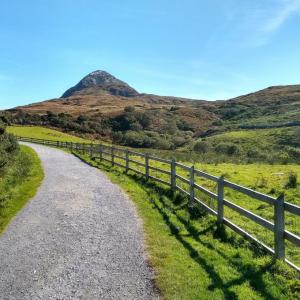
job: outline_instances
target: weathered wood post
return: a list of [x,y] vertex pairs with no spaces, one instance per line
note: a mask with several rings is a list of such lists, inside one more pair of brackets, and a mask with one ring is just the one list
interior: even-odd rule
[[149,154],[145,154],[145,175],[147,181],[149,178]]
[[99,157],[101,162],[103,157],[103,152],[102,147],[103,146],[99,145]]
[[59,141],[57,141],[56,144],[57,148],[59,148]]
[[284,210],[284,194],[281,194],[274,203],[274,233],[275,255],[277,259],[284,259],[285,257],[285,250],[284,233],[285,229]]
[[224,214],[224,177],[223,175],[218,179],[217,188],[218,204],[217,211],[218,215],[217,216],[217,221],[218,225],[222,225],[223,224]]
[[111,150],[111,162],[113,167],[115,165],[114,158],[115,158],[114,153],[114,148],[112,145]]
[[125,153],[125,172],[127,173],[129,170],[129,152],[126,148]]
[[70,145],[70,150],[73,151],[73,142],[71,142]]
[[172,191],[175,191],[176,189],[176,161],[173,159],[172,158],[171,165],[171,177],[170,182]]
[[194,174],[195,174],[194,170],[194,166],[191,166],[190,170],[189,183],[189,195],[190,193],[189,202],[190,207],[193,204],[194,200],[194,195],[195,197],[194,190]]
[[92,159],[93,155],[93,145],[91,142],[90,147],[90,156]]

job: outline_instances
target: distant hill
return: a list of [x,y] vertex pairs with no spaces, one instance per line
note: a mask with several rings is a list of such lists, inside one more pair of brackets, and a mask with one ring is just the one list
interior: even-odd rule
[[[263,90],[224,101],[215,101],[195,100],[176,97],[160,96],[140,93],[126,83],[104,71],[94,71],[83,78],[77,84],[66,91],[61,98],[53,99],[18,107],[8,110],[12,123],[42,125],[60,128],[67,131],[92,134],[104,138],[112,139],[118,143],[123,143],[124,134],[132,135],[133,142],[143,136],[138,145],[142,147],[151,147],[153,140],[158,141],[167,140],[171,147],[177,147],[188,142],[190,138],[196,138],[239,128],[264,128],[299,124],[300,118],[300,85],[280,86],[270,87]],[[163,144],[162,148],[169,148]]]

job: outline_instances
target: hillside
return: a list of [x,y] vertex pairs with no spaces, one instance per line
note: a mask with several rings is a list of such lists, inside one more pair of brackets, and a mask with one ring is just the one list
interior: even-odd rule
[[192,139],[240,128],[264,128],[300,125],[300,85],[282,86],[272,87],[253,93],[225,101],[216,101],[194,100],[176,97],[160,96],[140,93],[126,83],[104,71],[96,71],[87,75],[74,86],[69,89],[59,98],[54,99],[15,108],[8,110],[5,117],[10,123],[49,126],[76,133],[93,135],[93,138],[105,139],[120,144],[136,147],[167,149],[174,149],[190,143]]
[[278,86],[270,87],[260,91],[225,101],[219,106],[225,120],[229,120],[231,123],[243,125],[254,125],[259,126],[283,123],[296,122],[300,120],[300,85],[291,85],[287,86]]

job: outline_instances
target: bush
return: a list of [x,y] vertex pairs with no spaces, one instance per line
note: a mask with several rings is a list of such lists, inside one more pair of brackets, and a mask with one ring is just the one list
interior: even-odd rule
[[285,185],[285,188],[296,188],[297,186],[297,174],[295,173],[291,173],[288,175],[288,179]]
[[209,149],[209,145],[205,142],[203,141],[199,141],[195,143],[193,148],[194,150],[195,151],[201,153],[207,153]]
[[145,147],[145,144],[147,144],[147,139],[146,135],[142,132],[131,131],[127,131],[124,135],[123,139],[123,143],[128,146],[135,147]]
[[225,142],[217,145],[215,149],[217,151],[215,152],[226,154],[231,156],[234,155],[238,154],[240,152],[240,148],[236,145],[232,143],[225,143]]
[[[151,148],[162,149],[166,150],[171,149],[173,145],[170,140],[170,136],[166,135],[166,136],[158,134],[157,132],[145,131],[126,131],[123,136],[122,143],[124,145],[132,147],[141,148]],[[118,136],[119,138],[119,133]]]
[[255,149],[251,149],[247,151],[247,157],[252,158],[257,158],[261,157],[261,154],[259,150]]
[[10,134],[6,134],[4,129],[1,127],[3,130],[0,130],[0,171],[2,171],[7,164],[13,159],[19,148],[18,144],[15,138]]
[[300,158],[300,150],[299,148],[289,147],[287,149],[289,156],[295,159],[295,160],[299,160]]

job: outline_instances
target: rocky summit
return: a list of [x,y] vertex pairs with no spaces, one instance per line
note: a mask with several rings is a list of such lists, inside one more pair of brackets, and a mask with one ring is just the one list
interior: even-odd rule
[[89,74],[79,81],[79,83],[67,90],[62,96],[62,98],[66,98],[78,94],[86,93],[88,89],[90,93],[99,93],[99,91],[105,91],[115,96],[132,97],[139,95],[137,91],[131,87],[126,83],[118,79],[105,71],[98,70]]

